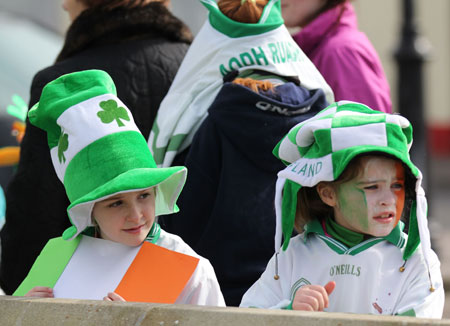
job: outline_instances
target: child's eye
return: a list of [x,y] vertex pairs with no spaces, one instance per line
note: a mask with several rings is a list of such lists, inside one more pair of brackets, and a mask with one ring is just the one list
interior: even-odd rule
[[144,199],[150,196],[150,193],[149,192],[145,192],[145,193],[140,194],[139,198],[142,199]]
[[397,189],[399,190],[404,188],[404,187],[403,183],[394,183],[392,186],[392,188]]
[[374,190],[378,189],[378,185],[367,185],[369,186],[365,186],[364,189],[367,190]]
[[122,206],[122,202],[123,201],[119,200],[117,201],[116,201],[108,205],[108,207],[112,207],[111,208],[120,206],[121,204]]

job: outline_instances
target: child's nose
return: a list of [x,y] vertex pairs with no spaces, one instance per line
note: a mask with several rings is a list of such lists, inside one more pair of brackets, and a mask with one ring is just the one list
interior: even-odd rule
[[396,203],[396,195],[393,191],[389,190],[384,190],[381,195],[380,202],[382,205],[392,205]]
[[129,209],[127,219],[131,221],[138,220],[140,219],[142,214],[141,215],[141,210],[139,206],[140,205],[131,205]]

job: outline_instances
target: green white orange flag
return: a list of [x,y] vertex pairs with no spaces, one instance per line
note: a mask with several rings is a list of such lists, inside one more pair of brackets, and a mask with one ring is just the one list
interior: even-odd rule
[[100,300],[110,292],[115,292],[128,301],[160,303],[175,303],[181,293],[197,267],[198,258],[183,254],[146,242],[138,247],[131,247],[106,240],[81,235],[71,241],[66,241],[61,238],[56,238],[49,241],[34,264],[27,277],[15,292],[14,296],[23,296],[35,286],[44,286],[53,287],[55,298],[89,299]]

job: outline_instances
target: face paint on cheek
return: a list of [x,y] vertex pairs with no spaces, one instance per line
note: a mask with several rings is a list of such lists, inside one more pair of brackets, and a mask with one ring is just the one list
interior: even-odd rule
[[340,187],[338,192],[338,196],[339,208],[341,212],[344,219],[355,229],[360,232],[364,232],[368,231],[369,227],[368,212],[368,206],[366,196],[364,191],[358,188],[352,184],[348,184]]
[[396,170],[396,176],[397,180],[401,180],[401,181],[403,185],[402,189],[396,192],[396,220],[394,226],[395,227],[399,221],[401,217],[404,208],[405,196],[405,186],[404,188],[405,173],[403,165],[400,162],[396,162],[395,166]]

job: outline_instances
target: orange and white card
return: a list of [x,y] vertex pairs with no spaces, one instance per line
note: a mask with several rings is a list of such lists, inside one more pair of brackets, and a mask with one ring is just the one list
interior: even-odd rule
[[80,242],[67,265],[54,286],[55,297],[64,298],[101,300],[110,292],[115,292],[128,301],[163,303],[174,303],[188,282],[197,267],[199,259],[191,256],[180,253],[146,242],[139,247],[131,247],[110,241],[86,236],[82,236]]

